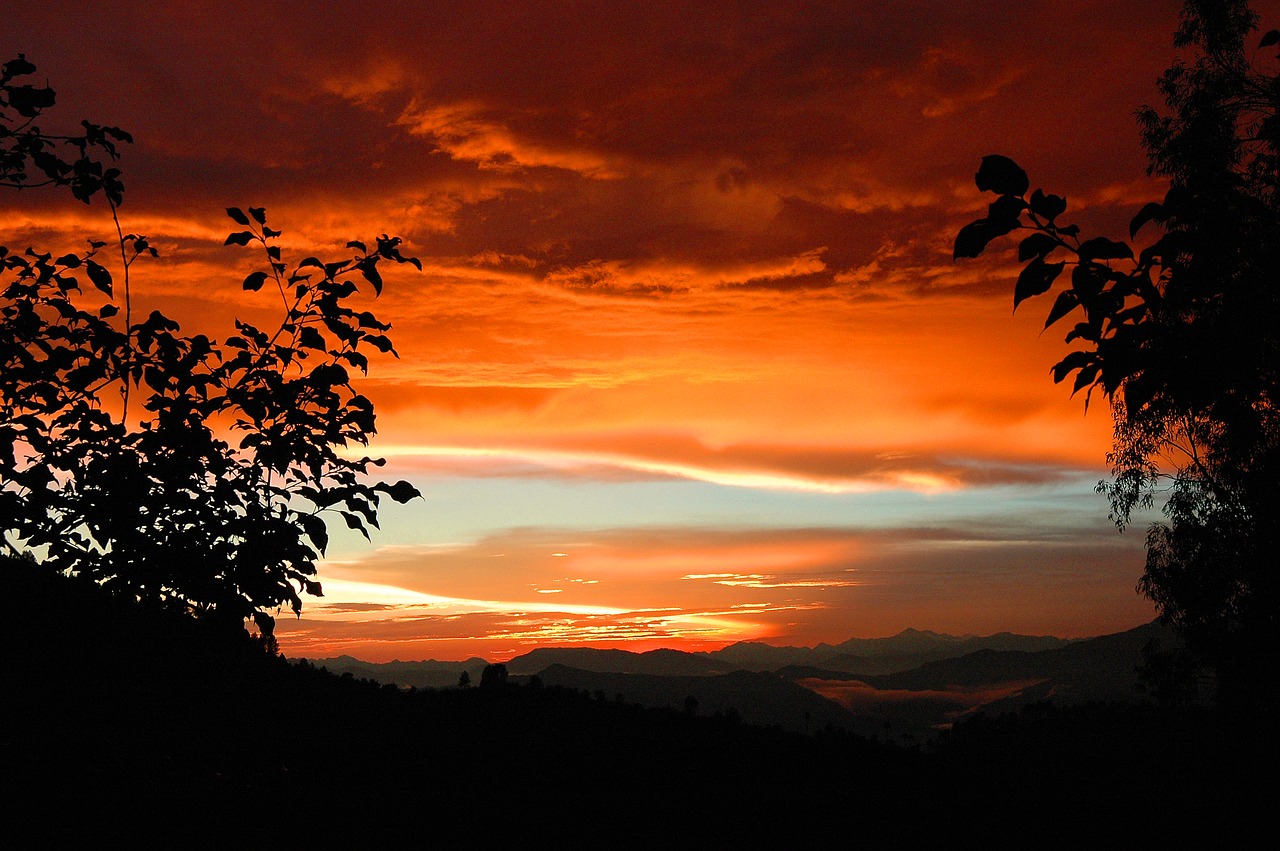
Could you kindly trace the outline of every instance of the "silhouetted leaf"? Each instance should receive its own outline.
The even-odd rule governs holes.
[[[1060,292],[1046,320],[1044,328],[1049,327],[1076,308],[1079,303],[1078,298],[1073,290],[1068,289]]]
[[[368,374],[368,358],[360,352],[354,351],[343,352],[342,356],[347,362],[360,369],[364,374]]]
[[[1076,294],[1080,303],[1084,304],[1088,303],[1100,293],[1105,285],[1107,279],[1099,274],[1099,269],[1088,263],[1080,263],[1072,271],[1072,287]]]
[[[85,264],[87,274],[94,286],[109,297],[113,297],[112,277],[109,270],[92,260],[88,260]]]
[[[247,291],[259,291],[263,286],[268,277],[266,272],[259,271],[252,273],[245,278],[242,285],[243,289]]]
[[[1259,48],[1265,48],[1280,43],[1280,30],[1273,29],[1264,34],[1259,44]]]
[[[245,226],[250,226],[250,220],[240,208],[234,207],[228,207],[226,210],[227,215],[238,224]]]
[[[49,88],[37,88],[27,85],[9,87],[8,92],[9,106],[25,118],[34,118],[43,110],[54,105],[56,96],[54,90]]]
[[[981,255],[986,246],[993,237],[985,219],[979,219],[963,227],[958,233],[954,244],[953,259],[964,258],[975,258]]]
[[[1001,195],[1023,196],[1029,187],[1029,180],[1025,172],[1012,159],[999,155],[988,155],[983,158],[979,169],[975,176],[976,187],[982,191],[991,191]]]
[[[1079,254],[1082,261],[1095,260],[1124,259],[1133,259],[1133,253],[1129,245],[1102,237],[1095,237],[1084,242],[1079,249]]]
[[[1028,236],[1020,243],[1018,253],[1019,261],[1024,262],[1035,257],[1044,257],[1060,246],[1058,240],[1046,233],[1038,232]]]
[[[401,504],[405,504],[415,498],[421,497],[420,491],[409,482],[402,480],[390,485],[383,483],[378,483],[374,489],[387,493],[393,501]]]
[[[363,261],[358,265],[363,276],[372,284],[377,295],[381,294],[383,287],[383,280],[373,261]]]
[[[1073,386],[1072,395],[1078,392],[1085,387],[1093,384],[1096,380],[1100,371],[1100,365],[1097,363],[1092,363],[1087,366],[1081,368],[1077,376]]]
[[[261,207],[249,207],[249,213],[259,225],[265,225],[266,220],[265,213],[265,208]],[[244,224],[248,224],[246,221]]]
[[[17,77],[30,75],[36,73],[37,67],[25,59],[25,54],[19,53],[17,58],[7,61],[3,66],[3,75],[7,78],[12,79]]]
[[[1060,196],[1051,194],[1047,195],[1038,189],[1033,192],[1030,201],[1030,209],[1038,216],[1051,222],[1064,212],[1067,206],[1066,199]]]
[[[1082,351],[1073,351],[1051,369],[1054,383],[1061,383],[1071,372],[1086,366],[1095,360],[1096,356],[1092,352]]]
[[[1139,212],[1131,219],[1130,230],[1131,239],[1135,238],[1137,234],[1144,225],[1151,221],[1163,222],[1165,218],[1164,208],[1160,203],[1150,202],[1143,206]]]
[[[314,326],[302,326],[299,330],[299,345],[303,347],[321,350],[326,348],[324,338]]]
[[[1021,213],[1026,207],[1026,203],[1020,198],[1006,195],[1000,197],[989,205],[987,219],[993,230],[999,230],[1004,234],[1019,226]]]
[[[223,244],[226,245],[234,245],[245,246],[254,238],[254,234],[249,231],[230,233]]]
[[[1064,267],[1065,263],[1047,263],[1039,256],[1030,261],[1020,274],[1015,286],[1014,303],[1014,311],[1024,299],[1042,294],[1047,291]]]
[[[340,512],[340,513],[349,529],[359,531],[368,540],[370,540],[369,533],[362,520],[356,515],[345,511]]]
[[[383,335],[369,335],[364,338],[366,342],[383,352],[394,352],[393,345],[390,339]]]
[[[326,553],[328,541],[328,536],[325,522],[317,515],[300,514],[299,519],[307,535],[323,557]]]

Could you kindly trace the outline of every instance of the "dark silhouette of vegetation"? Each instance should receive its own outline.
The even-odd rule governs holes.
[[[104,830],[127,833],[135,844],[222,845],[275,831],[285,845],[475,844],[478,836],[571,848],[681,846],[865,844],[871,847],[963,846],[1093,848],[1122,844],[1233,845],[1271,822],[1274,799],[1275,726],[1195,708],[1173,709],[1139,705],[1031,706],[1016,714],[979,716],[926,743],[908,748],[825,727],[808,735],[739,722],[731,711],[694,714],[607,699],[562,686],[405,690],[263,654],[245,632],[232,641],[210,621],[139,604],[82,578],[63,577],[28,561],[0,556],[0,599],[20,602],[0,618],[0,644],[7,648],[0,746],[7,838],[15,847],[59,847],[101,839]],[[47,813],[58,802],[74,802],[53,819]]]
[[[509,685],[509,673],[505,664],[499,663],[487,665],[483,670],[480,679],[479,686],[482,688],[501,688]]]
[[[1114,416],[1113,479],[1098,486],[1110,499],[1113,520],[1122,528],[1160,497],[1168,522],[1153,524],[1148,532],[1146,569],[1138,588],[1180,632],[1194,658],[1214,671],[1219,700],[1274,703],[1280,692],[1280,672],[1273,663],[1279,648],[1280,579],[1280,410],[1277,405],[1280,333],[1280,82],[1275,57],[1280,31],[1253,36],[1258,20],[1244,1],[1189,0],[1174,45],[1194,51],[1190,62],[1177,61],[1159,80],[1167,111],[1144,107],[1138,113],[1151,174],[1169,179],[1169,189],[1162,202],[1146,204],[1132,219],[1129,244],[1104,237],[1082,238],[1078,225],[1065,223],[1066,199],[1030,188],[1027,174],[1006,156],[985,156],[976,177],[977,187],[997,194],[985,217],[962,228],[955,241],[955,258],[977,257],[997,237],[1021,231],[1018,256],[1024,266],[1015,285],[1014,305],[1048,292],[1069,266],[1071,283],[1059,290],[1044,327],[1076,316],[1065,342],[1081,344],[1052,368],[1055,383],[1073,376],[1073,392],[1099,390],[1110,400]],[[1144,245],[1136,239],[1148,224],[1162,229]],[[1163,665],[1165,673],[1192,668],[1184,661]]]
[[[27,84],[36,67],[20,55],[0,70],[0,185],[26,191],[42,186],[67,187],[83,203],[104,197],[116,226],[119,258],[114,273],[102,253],[107,243],[91,240],[86,250],[61,254],[0,247],[0,542],[10,553],[34,555],[52,571],[87,577],[116,593],[162,608],[182,610],[239,631],[250,617],[270,646],[274,610],[301,610],[301,593],[320,595],[315,562],[327,549],[329,517],[367,536],[383,495],[403,504],[419,494],[407,481],[366,483],[364,475],[382,460],[349,456],[345,448],[366,445],[375,428],[373,405],[350,384],[353,373],[367,373],[369,350],[395,354],[385,323],[349,303],[362,283],[381,293],[380,262],[421,264],[399,252],[400,239],[383,235],[370,247],[356,240],[346,244],[351,255],[329,262],[313,257],[287,263],[263,208],[228,208],[227,214],[241,229],[227,236],[227,246],[258,246],[266,266],[243,279],[243,290],[278,292],[282,318],[266,330],[241,321],[221,343],[205,335],[183,336],[178,323],[155,310],[135,322],[132,267],[157,252],[144,235],[123,232],[117,212],[125,192],[119,169],[106,167],[131,136],[117,128],[84,123],[78,135],[48,135],[36,124],[55,103],[54,89]]]

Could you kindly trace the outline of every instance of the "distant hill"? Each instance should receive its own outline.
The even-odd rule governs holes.
[[[945,727],[980,710],[990,714],[1017,710],[1034,702],[1048,700],[1060,705],[1076,705],[1091,702],[1136,702],[1143,699],[1136,668],[1143,662],[1143,648],[1155,638],[1167,647],[1177,644],[1172,632],[1155,622],[1120,633],[1072,642],[1054,649],[1037,651],[983,649],[962,656],[929,662],[911,670],[876,676],[863,676],[823,669],[794,666],[778,670],[777,674],[812,689],[864,718],[879,718],[891,728],[917,737]]]
[[[429,660],[421,661],[395,661],[387,663],[376,663],[366,662],[347,655],[337,657],[306,660],[318,668],[323,668],[337,675],[349,674],[358,679],[367,679],[408,688],[445,688],[457,686],[462,672],[467,672],[473,683],[478,683],[481,672],[489,663],[481,658],[475,657],[459,662]]]
[[[1064,647],[1036,652],[984,649],[963,656],[931,662],[912,670],[887,675],[866,677],[864,681],[877,688],[920,690],[945,688],[949,686],[972,686],[1031,679],[1053,682],[1055,697],[1072,702],[1135,699],[1138,680],[1136,669],[1143,661],[1142,650],[1154,638],[1167,647],[1177,641],[1172,632],[1156,621],[1128,631],[1074,642]]]
[[[739,642],[717,651],[692,653],[669,648],[638,653],[626,650],[585,647],[543,647],[509,660],[505,664],[511,675],[528,676],[555,665],[589,672],[681,677],[722,675],[738,671],[777,672],[792,680],[805,676],[840,678],[848,675],[869,676],[905,671],[930,662],[960,656],[986,649],[1032,651],[1063,647],[1072,642],[1056,637],[1016,635],[1006,632],[988,636],[954,636],[908,628],[895,636],[868,639],[854,638],[836,645],[820,644],[815,647],[774,646],[757,642]],[[456,686],[461,673],[466,670],[474,683],[488,661],[475,657],[461,662],[421,661],[368,662],[345,656],[307,661],[336,673],[407,687],[444,688]]]
[[[639,653],[624,650],[577,647],[550,647],[536,649],[526,654],[513,658],[504,664],[512,675],[526,675],[538,673],[549,667],[556,665],[592,672],[670,676],[708,676],[729,673],[740,668],[706,653],[691,653],[670,649],[660,649]]]
[[[988,636],[954,636],[923,630],[907,629],[893,636],[878,638],[853,638],[836,645],[820,644],[812,648],[787,646],[777,647],[757,642],[740,642],[706,655],[725,660],[744,670],[775,671],[784,667],[800,666],[855,674],[876,675],[908,670],[933,661],[961,656],[981,650],[1023,651],[1030,652],[1059,648],[1071,644],[1070,640],[1049,636],[1029,636],[1003,632]]]
[[[665,649],[643,652],[583,647],[541,647],[504,663],[515,679],[537,675],[545,682],[649,707],[682,709],[691,697],[702,714],[733,713],[744,722],[804,732],[829,726],[868,735],[910,740],[926,738],[977,711],[1015,711],[1032,702],[1051,699],[1060,704],[1141,699],[1135,670],[1142,660],[1142,648],[1155,637],[1169,646],[1175,640],[1169,631],[1154,623],[1124,632],[1080,641],[1003,632],[988,636],[955,636],[911,628],[893,636],[806,647],[781,647],[744,641],[707,654]],[[486,660],[370,663],[346,656],[310,661],[332,672],[404,687],[455,689],[464,669],[477,684]]]

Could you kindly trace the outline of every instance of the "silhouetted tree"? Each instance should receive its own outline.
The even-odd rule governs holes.
[[[469,673],[465,670],[459,675],[458,686],[461,689],[466,689],[471,687],[471,678]]]
[[[240,228],[224,244],[261,247],[266,267],[244,278],[244,291],[277,290],[282,308],[279,324],[264,330],[240,321],[221,344],[204,335],[183,336],[177,323],[156,310],[135,322],[130,270],[139,259],[158,255],[145,236],[123,232],[117,212],[125,192],[119,169],[104,167],[132,137],[121,129],[82,122],[82,135],[46,135],[35,123],[56,102],[53,89],[24,83],[37,69],[21,55],[0,68],[0,185],[26,191],[41,186],[67,187],[82,202],[105,198],[118,232],[119,263],[114,274],[99,253],[107,243],[91,240],[86,251],[61,254],[0,248],[0,543],[12,553],[34,554],[54,571],[88,577],[110,590],[158,607],[191,612],[238,629],[252,616],[267,648],[274,648],[272,610],[301,608],[300,593],[320,594],[315,563],[327,546],[326,518],[336,518],[368,537],[382,495],[403,503],[419,494],[408,482],[366,483],[363,474],[384,462],[343,452],[350,444],[365,445],[375,431],[373,405],[351,387],[352,370],[367,371],[369,349],[395,354],[384,323],[346,304],[362,281],[381,293],[380,261],[421,264],[399,253],[400,239],[383,235],[370,249],[358,241],[346,243],[352,255],[328,263],[314,257],[287,264],[263,208],[229,208],[226,213]]]
[[[499,688],[507,685],[509,680],[509,675],[507,667],[503,663],[488,664],[482,671],[479,686],[482,688]]]
[[[1159,80],[1167,110],[1144,107],[1138,113],[1151,174],[1168,178],[1170,188],[1162,202],[1146,204],[1131,221],[1130,240],[1151,223],[1163,231],[1135,254],[1130,244],[1101,237],[1081,239],[1079,227],[1063,223],[1066,199],[1037,190],[1028,197],[1029,181],[1024,171],[1005,156],[985,156],[975,179],[979,189],[996,193],[986,216],[964,227],[955,240],[955,257],[977,257],[994,238],[1024,230],[1017,255],[1024,264],[1015,288],[1013,304],[1046,293],[1069,265],[1071,282],[1055,298],[1045,328],[1074,313],[1079,319],[1065,339],[1083,344],[1052,368],[1055,383],[1074,375],[1073,392],[1102,390],[1114,412],[1113,479],[1098,486],[1110,498],[1113,520],[1123,529],[1136,509],[1151,507],[1160,495],[1168,522],[1154,524],[1148,532],[1146,569],[1138,589],[1156,603],[1163,619],[1179,629],[1190,650],[1217,672],[1219,698],[1228,701],[1275,701],[1280,676],[1275,665],[1280,594],[1276,568],[1280,544],[1280,412],[1277,408],[1280,330],[1280,78],[1272,50],[1280,43],[1280,31],[1252,40],[1258,19],[1243,0],[1188,0],[1174,44],[1195,51],[1191,62],[1177,61]]]

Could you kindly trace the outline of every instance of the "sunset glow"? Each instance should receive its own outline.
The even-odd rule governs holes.
[[[321,598],[306,598],[301,618],[279,617],[280,646],[287,656],[503,660],[542,645],[711,650],[741,639],[800,645],[921,628],[960,634],[1016,632],[1074,637],[1126,630],[1155,616],[1138,594],[1145,520],[1118,534],[1094,485],[1107,476],[1111,426],[1105,399],[1085,403],[1048,374],[1066,349],[1036,303],[1011,314],[1016,257],[993,249],[983,261],[952,262],[954,233],[984,208],[972,176],[982,155],[1003,152],[1026,166],[1033,184],[1069,197],[1073,221],[1115,235],[1161,187],[1146,177],[1133,109],[1158,98],[1154,82],[1171,57],[1176,3],[960,4],[916,0],[896,3],[676,4],[375,4],[359,8],[298,3],[227,5],[213,18],[195,4],[153,3],[144,11],[46,2],[5,10],[4,57],[25,53],[59,95],[50,133],[86,118],[128,129],[138,141],[124,150],[124,231],[147,234],[162,256],[133,267],[134,310],[159,308],[191,330],[226,337],[233,319],[278,321],[279,299],[240,288],[263,258],[224,244],[227,206],[266,206],[287,260],[341,257],[345,241],[398,233],[424,266],[388,269],[384,295],[363,305],[389,323],[399,359],[376,358],[358,388],[378,407],[378,438],[350,452],[387,458],[380,477],[412,480],[424,499],[385,507],[371,543],[332,522]],[[11,247],[67,252],[116,233],[107,207],[39,190],[0,194],[0,227]],[[854,685],[816,684],[838,701],[857,702]],[[991,696],[948,694],[959,710]]]

